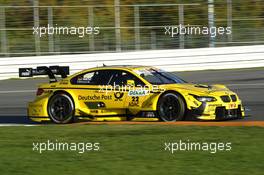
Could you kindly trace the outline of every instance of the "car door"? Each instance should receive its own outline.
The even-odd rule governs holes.
[[[112,78],[108,84],[115,88],[113,88],[114,91],[113,96],[115,101],[123,101],[123,106],[122,108],[132,111],[133,113],[134,114],[140,111],[143,103],[146,98],[147,98],[147,94],[143,94],[142,92],[144,91],[145,85],[141,80],[131,73],[127,71],[123,70],[119,70],[114,73]],[[133,85],[130,83],[133,82]]]
[[[116,74],[116,70],[109,70],[97,70],[91,71],[78,75],[72,79],[72,85],[76,85],[77,91],[75,91],[75,94],[78,98],[79,105],[80,110],[86,114],[95,115],[99,116],[102,115],[114,115],[125,114],[124,103],[123,98],[123,94],[116,91],[113,91],[113,87],[111,87],[110,82]]]

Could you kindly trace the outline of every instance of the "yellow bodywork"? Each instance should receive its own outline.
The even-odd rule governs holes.
[[[197,119],[208,120],[216,120],[216,107],[223,107],[227,110],[241,108],[242,116],[244,118],[244,110],[242,103],[237,94],[231,91],[223,85],[213,85],[209,88],[192,84],[166,84],[153,87],[154,85],[151,84],[135,72],[137,70],[150,68],[151,67],[137,66],[112,66],[110,67],[101,67],[89,69],[80,72],[54,83],[48,83],[39,85],[39,87],[45,91],[41,95],[36,97],[34,101],[29,103],[28,108],[28,115],[30,119],[37,122],[50,120],[47,111],[49,99],[56,93],[61,92],[69,94],[73,100],[75,108],[75,116],[81,119],[93,121],[123,121],[129,119],[128,114],[135,116],[130,120],[139,120],[154,121],[158,120],[157,116],[148,117],[136,116],[144,111],[148,112],[150,111],[155,112],[157,109],[157,104],[160,96],[167,92],[173,92],[178,94],[183,97],[186,105],[186,111],[194,111],[203,105],[203,113],[196,117]],[[131,97],[129,87],[125,89],[114,89],[110,86],[104,87],[97,85],[75,85],[71,84],[71,79],[77,76],[90,71],[94,71],[97,70],[123,70],[129,72],[145,83],[150,90],[145,94],[141,94],[136,97],[136,103],[135,100],[135,95]],[[207,102],[204,105],[193,96],[209,96],[213,97],[217,100],[212,102]],[[223,102],[220,96],[230,96],[235,95],[237,99],[236,101],[227,102]],[[100,102],[104,102],[105,107],[99,108],[95,105]],[[122,97],[116,98],[118,93],[123,93]],[[133,87],[135,91],[140,87]],[[188,117],[189,113],[186,113],[186,117]]]

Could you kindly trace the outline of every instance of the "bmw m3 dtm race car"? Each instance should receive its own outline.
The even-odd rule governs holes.
[[[172,73],[148,66],[125,66],[105,66],[87,69],[69,76],[69,67],[62,67],[58,66],[30,68],[19,68],[19,77],[31,77],[41,75],[48,75],[50,79],[49,83],[40,84],[37,91],[36,99],[28,104],[28,115],[31,120],[39,122],[51,120],[56,123],[68,123],[76,121],[78,119],[84,119],[92,121],[117,121],[142,119],[151,120],[159,120],[169,122],[192,119],[209,120],[221,120],[231,118],[243,118],[245,114],[242,103],[238,95],[230,90],[224,85],[217,84],[213,85],[205,85],[188,83]],[[57,80],[56,75],[61,75],[61,80]]]

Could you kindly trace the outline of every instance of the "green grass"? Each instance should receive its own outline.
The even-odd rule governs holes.
[[[60,126],[48,125],[50,126],[28,127],[1,127],[0,130],[1,137],[0,142],[0,166],[1,174],[24,174],[28,175],[35,174],[41,175],[66,174],[72,175],[83,174],[110,174],[119,175],[142,174],[146,175],[161,174],[183,174],[190,175],[194,174],[219,175],[217,174],[248,175],[263,174],[264,164],[264,128],[254,127],[187,127],[171,126],[149,125],[74,125]],[[100,151],[88,152],[81,154],[69,151],[54,152],[44,152],[41,154],[33,150],[32,142],[47,142],[47,140],[53,141],[70,142],[100,142]],[[164,142],[178,142],[178,140],[196,142],[232,142],[232,150],[219,152],[215,154],[203,151],[178,151],[173,154],[165,150]]]

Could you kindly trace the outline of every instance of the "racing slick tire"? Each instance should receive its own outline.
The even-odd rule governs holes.
[[[50,99],[48,103],[48,114],[50,119],[55,123],[59,124],[63,124],[70,123],[75,121],[74,113],[75,109],[73,100],[72,99],[69,95],[63,93],[59,93],[54,95],[50,98]]]
[[[179,95],[175,93],[166,93],[160,97],[158,101],[157,108],[157,112],[160,120],[166,122],[172,122],[184,120],[186,106],[183,98]]]

